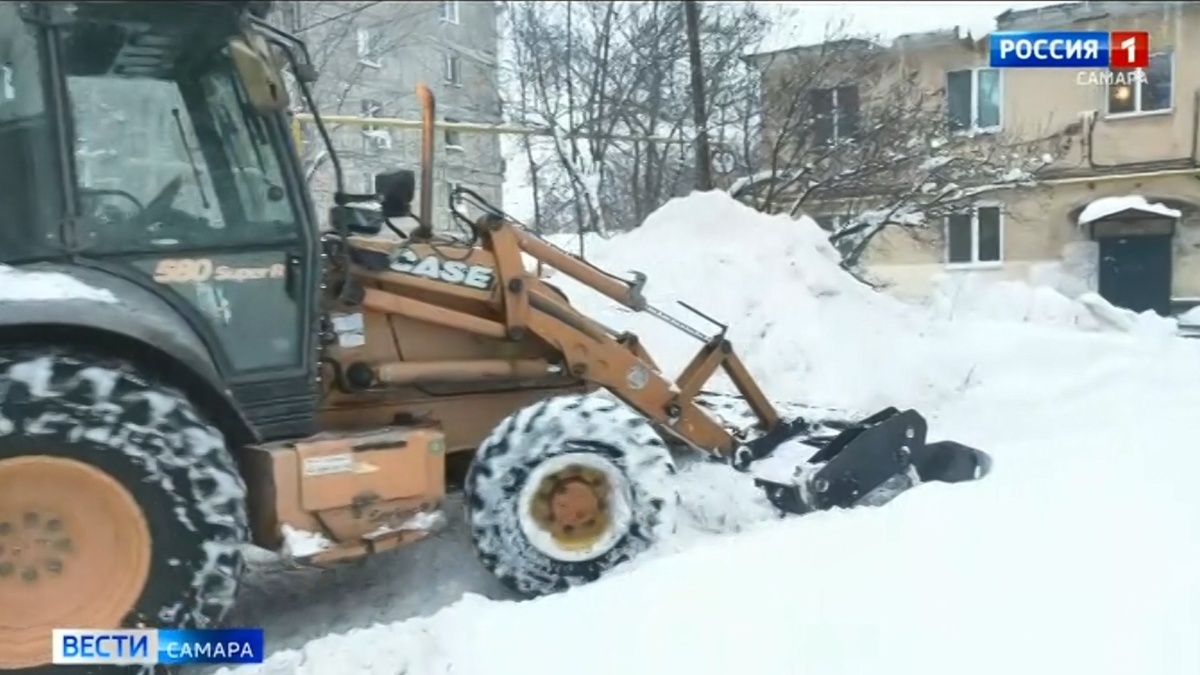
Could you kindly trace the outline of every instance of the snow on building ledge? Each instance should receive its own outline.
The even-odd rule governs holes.
[[[1103,197],[1090,202],[1080,213],[1078,217],[1078,225],[1084,226],[1107,217],[1127,211],[1132,211],[1172,218],[1178,218],[1182,215],[1180,211],[1166,206],[1160,203],[1150,203],[1145,197],[1138,195]]]

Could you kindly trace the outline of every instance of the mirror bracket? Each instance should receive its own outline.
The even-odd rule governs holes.
[[[267,115],[288,110],[290,103],[290,98],[280,70],[277,67],[266,42],[261,36],[249,34],[229,39],[228,44],[233,61],[250,103],[259,114]]]
[[[382,230],[384,223],[384,218],[380,212],[374,210],[361,208],[349,205],[338,205],[332,207],[330,211],[330,221],[335,231],[343,231],[355,234],[371,236],[378,235]]]

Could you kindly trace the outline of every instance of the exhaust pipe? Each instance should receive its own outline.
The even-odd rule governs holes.
[[[416,88],[416,93],[421,106],[422,120],[422,136],[420,166],[421,173],[419,215],[421,222],[411,235],[418,239],[428,239],[432,237],[433,197],[433,162],[435,146],[435,98],[429,87],[423,83],[419,83]]]

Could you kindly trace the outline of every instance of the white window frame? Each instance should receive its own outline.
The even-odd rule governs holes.
[[[461,57],[458,53],[452,52],[448,52],[444,54],[444,79],[446,83],[455,86],[462,86],[462,62]]]
[[[443,134],[444,146],[446,150],[460,151],[464,151],[464,145],[462,144],[461,131],[453,130],[445,130]],[[457,123],[461,121],[453,118],[445,117],[442,122],[451,123]],[[452,143],[452,137],[454,140]]]
[[[377,101],[370,99],[363,99],[361,107],[362,117],[368,119],[377,118],[382,111],[383,104]],[[376,130],[375,125],[365,124],[363,130]]]
[[[456,0],[441,0],[439,4],[439,15],[440,21],[456,25],[460,23],[460,3]]]
[[[358,63],[371,68],[381,68],[382,64],[374,50],[373,41],[373,34],[369,29],[361,28],[356,30],[356,42]]]
[[[365,144],[377,150],[386,150],[391,149],[392,145],[391,133],[387,131],[386,127],[369,124],[364,124],[361,130]],[[383,108],[383,104],[377,101],[368,100],[364,99],[364,103],[368,104],[362,112],[363,117],[369,119],[378,117]],[[374,134],[380,131],[387,132],[387,136]]]
[[[450,196],[454,194],[454,190],[462,186],[462,183],[455,181],[451,181],[447,183],[447,190],[448,202],[452,199],[454,199]],[[464,201],[460,194],[453,202],[453,206],[457,207],[463,205]]]
[[[971,95],[970,110],[971,120],[970,124],[966,129],[956,130],[955,133],[964,134],[993,133],[1001,131],[1004,126],[1004,73],[1003,69],[981,66],[967,68],[957,68],[947,71],[946,78],[946,95],[948,101],[950,94],[949,74],[956,72],[970,71]],[[998,80],[997,92],[998,104],[997,116],[998,120],[996,125],[985,127],[979,126],[979,73],[985,71],[996,71]]]
[[[1000,203],[992,202],[980,202],[975,204],[970,208],[971,218],[971,260],[962,262],[950,262],[950,217],[946,216],[943,222],[943,263],[946,269],[994,269],[1003,267],[1005,263],[1005,248],[1006,220],[1004,210]],[[999,259],[992,261],[979,261],[979,210],[985,208],[995,208],[998,212]]]
[[[832,145],[840,142],[843,140],[854,140],[852,139],[841,139],[839,134],[840,108],[837,92],[840,87],[845,87],[854,86],[857,90],[858,84],[844,84],[839,86],[829,87],[824,87],[817,89],[820,91],[829,91],[831,98],[831,135],[827,142]],[[861,90],[860,93],[860,108],[861,106]]]
[[[1143,86],[1149,81],[1144,68],[1134,69],[1134,72],[1140,73],[1137,83],[1133,86],[1134,110],[1126,112],[1110,112],[1111,102],[1111,85],[1102,88],[1103,93],[1106,119],[1120,119],[1173,114],[1177,96],[1176,86],[1177,82],[1175,49],[1151,53],[1149,59],[1166,56],[1170,69],[1170,82],[1171,96],[1170,105],[1163,109],[1148,111],[1142,111],[1142,95]]]
[[[365,127],[363,133],[364,139],[370,146],[376,150],[390,150],[392,147],[392,138],[390,133],[384,126],[376,127],[372,126],[368,131]]]

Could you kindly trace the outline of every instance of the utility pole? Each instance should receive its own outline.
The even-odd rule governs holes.
[[[692,102],[694,121],[697,128],[696,145],[697,173],[697,189],[701,191],[713,190],[711,151],[709,145],[703,67],[700,41],[699,18],[699,8],[697,0],[683,0],[688,44],[691,75]]]

